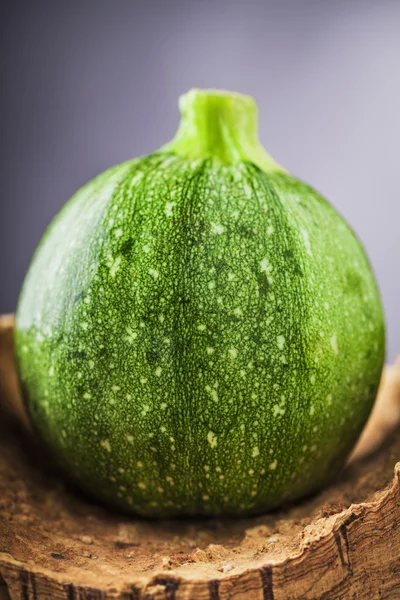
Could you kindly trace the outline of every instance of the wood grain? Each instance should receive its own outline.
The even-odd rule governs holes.
[[[119,514],[85,497],[64,477],[30,429],[18,389],[12,346],[13,318],[2,317],[0,324],[0,600],[96,600],[322,600],[400,598],[400,400],[400,364],[386,368],[376,407],[349,465],[333,484],[316,496],[280,511],[249,519],[223,520],[146,521]]]

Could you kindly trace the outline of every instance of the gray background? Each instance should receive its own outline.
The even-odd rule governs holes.
[[[255,95],[260,105],[260,138],[279,163],[323,193],[354,227],[366,246],[382,291],[388,326],[388,357],[392,360],[400,349],[399,273],[400,157],[400,1],[363,1],[291,0],[262,1],[248,0],[172,0],[139,2],[116,0],[87,0],[15,2],[3,8],[0,17],[0,59],[1,63],[0,126],[1,147],[0,178],[0,312],[13,311],[28,261],[46,225],[78,187],[111,164],[156,149],[173,135],[178,122],[177,96],[191,87],[222,87]]]

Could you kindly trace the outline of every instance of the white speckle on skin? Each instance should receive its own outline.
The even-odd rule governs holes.
[[[244,183],[243,188],[245,193],[247,197],[251,198],[253,193],[251,186],[246,183]]]
[[[233,281],[236,277],[237,276],[233,273],[228,273],[228,279],[229,281]]]
[[[148,245],[144,245],[143,247],[143,251],[146,253],[149,253],[150,251],[150,247]]]
[[[51,378],[54,374],[54,368],[52,365],[49,369],[48,373]]]
[[[234,312],[234,314],[238,316],[242,316],[243,314],[243,312],[241,308],[240,307],[236,307],[238,308],[235,308],[233,312]]]
[[[217,437],[215,433],[211,431],[209,431],[207,435],[207,440],[211,447],[214,448],[217,446]]]
[[[150,406],[148,405],[144,405],[141,412],[141,416],[146,416],[146,415],[149,411],[150,410]]]
[[[233,357],[231,358],[236,358],[238,354],[238,350],[236,348],[232,348],[228,350],[229,354]]]
[[[101,447],[102,447],[109,452],[111,452],[111,445],[109,441],[110,440],[102,440],[100,443]]]
[[[333,334],[330,340],[333,351],[338,355],[339,354],[339,350],[338,347],[336,334]]]
[[[215,288],[215,281],[211,281],[208,283],[208,287],[210,290]]]
[[[126,434],[126,438],[129,443],[133,444],[134,439],[132,435],[128,434]]]
[[[120,229],[117,229],[114,233],[114,234],[116,238],[120,238],[123,234],[123,230],[119,228]]]
[[[145,384],[147,382],[147,378],[142,378],[144,377],[140,378],[140,382],[141,384]]]
[[[301,232],[303,236],[304,240],[304,244],[306,248],[306,251],[309,256],[312,256],[311,247],[309,239],[309,235],[307,231],[303,229],[301,229]]]
[[[314,384],[316,379],[315,376],[316,375],[311,375],[310,380],[312,385],[313,384]]]
[[[143,468],[143,463],[140,461],[137,462],[137,467],[139,468]]]
[[[114,261],[112,265],[111,264],[110,273],[110,274],[113,279],[115,277],[118,270],[119,270],[121,261],[121,257],[119,255]]]
[[[206,330],[206,325],[204,324],[199,324],[197,327],[197,328],[199,331],[203,331]]]
[[[171,486],[174,486],[174,480],[169,476],[168,477],[167,475],[166,480]]]
[[[158,377],[160,377],[162,372],[162,368],[159,366],[158,366],[155,371],[155,375]]]
[[[210,469],[209,465],[204,465],[204,469],[207,473]]]
[[[164,492],[164,488],[160,487],[158,487],[156,488],[159,493],[162,494]]]
[[[315,408],[314,405],[311,405],[309,410],[309,414],[312,416],[315,412]]]
[[[86,331],[88,328],[88,324],[87,322],[83,322],[82,324],[81,322],[81,328]]]
[[[165,206],[165,214],[167,217],[171,217],[173,213],[173,209],[176,204],[175,202],[167,202]]]
[[[138,487],[143,490],[146,489],[146,484],[142,482],[138,482]]]
[[[164,322],[165,318],[165,316],[161,313],[158,317],[159,322],[162,323]]]
[[[218,400],[218,395],[216,390],[214,389],[213,388],[210,392],[212,398],[214,402],[217,402]]]
[[[285,408],[284,408],[277,404],[276,403],[273,407],[273,416],[276,417],[279,415],[279,416],[283,416],[285,413]]]
[[[277,344],[279,349],[282,350],[283,350],[284,344],[285,344],[285,340],[284,336],[280,335],[277,338]]]
[[[167,404],[166,402],[162,402],[160,405],[161,410],[165,410],[167,408]]]
[[[214,234],[221,235],[225,230],[224,226],[211,222],[211,233]]]
[[[252,458],[255,458],[259,456],[260,452],[259,453],[259,449],[256,445],[252,450]]]
[[[89,360],[89,364],[88,362],[90,369],[93,369],[95,365],[95,364],[93,360]]]
[[[275,470],[277,466],[278,462],[276,459],[269,465],[269,469],[271,470]]]
[[[269,225],[267,229],[267,232],[266,232],[269,237],[274,231],[274,229],[272,225]]]
[[[254,474],[254,470],[253,469],[249,469],[248,473],[249,473],[250,476],[253,476]]]
[[[207,347],[206,350],[208,355],[210,355],[214,353],[215,351],[216,350],[212,347]]]
[[[327,401],[328,405],[330,405],[332,401],[332,395],[330,392],[327,396]]]
[[[150,268],[149,271],[148,271],[151,276],[155,279],[157,279],[159,276],[159,272],[156,270],[152,268]]]
[[[203,495],[202,497],[204,501],[208,501],[209,500],[209,496],[207,495]]]
[[[114,385],[113,387],[112,385],[112,390],[113,392],[117,392],[120,391],[121,388],[118,386]]]
[[[85,394],[84,392],[83,398],[88,400],[91,399],[91,394],[87,392]]]
[[[328,302],[325,302],[324,305],[325,309],[328,310],[329,310],[330,306]]]
[[[261,271],[267,273],[267,274],[271,272],[273,269],[272,265],[269,262],[267,258],[265,258],[260,261]]]

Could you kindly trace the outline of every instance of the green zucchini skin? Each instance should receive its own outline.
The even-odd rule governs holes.
[[[284,172],[266,173],[247,161],[225,165],[211,158],[192,160],[161,152],[115,166],[87,184],[67,204],[48,229],[34,257],[22,290],[17,313],[15,341],[20,377],[32,421],[56,457],[83,488],[99,498],[140,515],[159,517],[182,515],[237,515],[258,513],[313,492],[330,480],[342,467],[369,414],[379,383],[385,351],[384,318],[375,279],[361,244],[341,216],[313,189]]]

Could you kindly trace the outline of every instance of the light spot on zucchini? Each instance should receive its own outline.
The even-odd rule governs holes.
[[[171,217],[173,214],[173,209],[176,205],[176,202],[167,202],[165,206],[165,214],[167,217]]]
[[[119,255],[114,261],[111,266],[110,270],[110,274],[112,278],[116,278],[115,277],[120,267],[121,263],[121,258]]]
[[[283,350],[284,344],[285,344],[285,340],[284,336],[280,335],[277,338],[277,344],[279,349],[282,350]]]
[[[211,222],[211,232],[214,234],[221,235],[223,232],[224,234],[225,229],[222,225]]]
[[[336,334],[333,334],[330,340],[332,348],[335,354],[339,354],[339,350],[338,347]]]
[[[207,435],[207,440],[211,447],[214,448],[217,446],[217,438],[216,434],[212,431],[210,430]]]
[[[107,452],[111,452],[111,446],[110,441],[106,439],[107,440],[102,440],[100,443],[101,447],[103,447]]]

